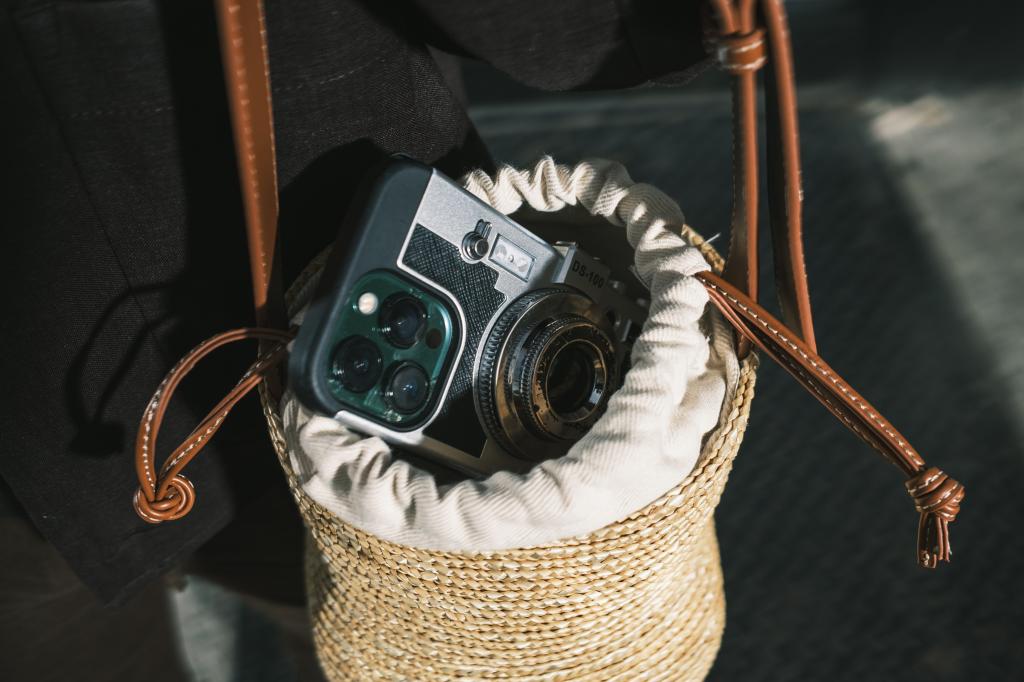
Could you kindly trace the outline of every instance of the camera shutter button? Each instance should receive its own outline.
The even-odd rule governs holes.
[[[466,258],[471,261],[477,261],[485,257],[491,248],[487,238],[491,230],[491,224],[484,220],[479,220],[476,225],[474,230],[466,234],[462,244],[463,252]]]
[[[474,232],[467,234],[463,242],[463,249],[467,258],[474,261],[479,260],[486,256],[489,250],[489,244],[486,238]]]

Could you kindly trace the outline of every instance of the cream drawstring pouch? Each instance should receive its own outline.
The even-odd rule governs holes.
[[[477,170],[462,179],[466,189],[497,210],[510,215],[524,205],[550,213],[576,204],[624,229],[623,242],[634,249],[636,274],[650,290],[650,313],[632,350],[632,365],[621,387],[611,398],[605,415],[562,457],[540,463],[525,473],[498,472],[484,479],[441,484],[431,474],[394,455],[388,444],[376,437],[364,437],[331,418],[311,413],[289,392],[282,397],[281,412],[291,465],[305,494],[344,521],[383,540],[417,548],[446,551],[484,551],[537,546],[592,532],[643,508],[683,481],[698,461],[705,436],[717,426],[724,401],[735,394],[739,372],[731,330],[707,305],[707,290],[692,275],[709,269],[677,204],[653,186],[633,182],[623,166],[606,160],[586,160],[571,168],[544,157],[531,171],[502,167],[494,177]],[[299,296],[307,301],[316,283],[309,282]]]

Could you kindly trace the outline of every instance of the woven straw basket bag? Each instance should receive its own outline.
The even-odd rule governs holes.
[[[725,614],[722,576],[712,514],[720,498],[746,425],[755,381],[755,355],[742,364],[738,386],[723,407],[719,426],[707,439],[698,466],[687,479],[637,513],[590,534],[539,547],[472,553],[429,551],[387,542],[349,525],[311,499],[302,489],[291,464],[280,414],[265,390],[261,394],[271,437],[309,533],[306,562],[307,584],[315,644],[322,664],[330,679],[435,680],[468,679],[571,680],[704,679],[720,646]],[[718,270],[724,265],[718,253],[687,227],[682,234]],[[315,263],[289,291],[289,305],[318,267]]]
[[[314,639],[324,672],[333,680],[703,680],[714,660],[724,628],[723,584],[713,516],[744,433],[752,399],[758,356],[775,360],[845,425],[898,468],[919,515],[917,563],[931,569],[950,558],[949,529],[964,496],[963,486],[922,459],[905,438],[816,353],[801,241],[801,190],[795,98],[787,28],[781,0],[709,1],[709,39],[734,83],[733,209],[728,259],[724,259],[691,229],[675,224],[685,242],[699,250],[713,270],[693,273],[724,321],[736,332],[739,371],[691,474],[653,502],[597,530],[566,539],[497,551],[432,551],[394,543],[350,525],[309,496],[296,475],[277,398],[281,389],[277,369],[295,335],[286,322],[301,304],[300,294],[322,268],[321,260],[311,264],[285,296],[276,285],[277,194],[265,38],[261,4],[216,0],[224,61],[244,203],[258,327],[225,332],[200,344],[175,366],[155,392],[142,417],[134,454],[139,485],[133,500],[138,516],[150,523],[170,522],[187,514],[195,503],[195,488],[182,471],[213,436],[237,401],[259,386],[270,435],[307,529],[306,576]],[[158,468],[156,460],[156,437],[168,404],[179,383],[199,361],[221,346],[248,338],[261,341],[261,354],[237,384]],[[769,58],[774,66],[765,82],[773,115],[767,117],[769,200],[782,322],[757,303],[757,212],[758,180],[756,72]]]

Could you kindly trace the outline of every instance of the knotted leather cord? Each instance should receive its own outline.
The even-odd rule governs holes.
[[[710,0],[719,35],[714,41],[720,66],[733,77],[733,209],[729,252],[722,278],[710,273],[698,274],[713,303],[738,332],[738,350],[742,356],[751,343],[781,365],[847,427],[907,475],[906,487],[921,515],[918,534],[918,562],[929,569],[951,557],[947,525],[956,518],[965,488],[938,469],[930,468],[902,435],[817,355],[802,246],[802,198],[795,88],[788,24],[781,0]],[[768,191],[777,291],[785,325],[756,303],[758,270],[757,239],[757,129],[755,73],[768,63],[770,72],[766,85]],[[758,9],[766,27],[755,26]]]
[[[194,504],[195,492],[193,485],[181,472],[214,435],[237,402],[266,378],[268,371],[285,357],[288,343],[294,336],[294,332],[259,328],[243,328],[222,333],[208,339],[197,346],[179,361],[160,384],[147,405],[136,439],[136,472],[140,485],[132,501],[139,516],[152,524],[179,518],[188,513]],[[246,371],[235,386],[207,415],[183,443],[174,450],[157,473],[155,463],[157,436],[171,397],[184,377],[203,359],[221,347],[244,339],[257,339],[270,342],[268,347]]]
[[[284,331],[287,319],[279,274],[277,247],[278,195],[268,56],[262,0],[215,0],[222,58],[242,196],[252,280],[255,317],[259,327],[234,330],[217,335],[197,346],[172,369],[154,394],[145,411],[136,440],[136,472],[140,485],[133,498],[135,512],[150,524],[179,518],[190,512],[195,500],[194,485],[180,472],[202,450],[238,401],[265,380],[275,395],[280,389],[280,361],[286,356],[286,345],[295,331]],[[221,346],[248,338],[260,341],[260,354],[228,395],[218,403],[183,443],[172,452],[157,474],[155,466],[156,439],[166,408],[179,382],[202,359]]]
[[[937,468],[929,468],[915,449],[885,418],[789,329],[743,293],[720,277],[710,272],[704,272],[697,275],[708,291],[711,301],[738,332],[784,368],[838,419],[866,443],[902,471],[907,478],[906,487],[921,516],[918,535],[918,561],[924,567],[935,568],[939,561],[949,561],[951,554],[948,536],[948,524],[955,519],[964,495],[963,486]]]
[[[732,237],[723,277],[707,272],[696,275],[708,290],[710,300],[737,331],[739,351],[744,354],[751,344],[779,363],[845,425],[903,472],[907,489],[920,515],[917,562],[930,569],[951,558],[948,525],[955,519],[964,496],[963,486],[937,468],[929,468],[904,437],[816,354],[803,256],[801,232],[801,194],[794,82],[786,16],[779,0],[762,0],[760,8],[767,30],[756,26],[758,3],[752,0],[710,0],[719,28],[715,42],[721,66],[733,76],[733,196]],[[185,516],[195,503],[195,486],[180,472],[210,440],[236,403],[277,368],[295,331],[251,328],[225,332],[198,345],[170,371],[147,405],[136,441],[136,470],[140,485],[133,499],[137,514],[149,523],[157,523]],[[259,152],[247,161],[239,158],[240,173],[250,176],[243,186],[258,319],[267,319],[268,297],[275,297],[272,252],[276,236],[276,180],[252,169],[254,159],[269,160],[274,176],[272,127],[255,136],[251,122],[270,121],[270,94],[261,3],[217,0],[223,46],[231,96],[237,154]],[[156,438],[169,401],[179,383],[199,361],[221,346],[245,339],[261,339],[261,355],[235,386],[155,473]],[[769,100],[768,188],[776,268],[776,285],[786,325],[778,321],[757,303],[757,121],[755,74],[770,58],[776,61],[766,88]],[[258,195],[269,186],[274,193],[273,203]]]

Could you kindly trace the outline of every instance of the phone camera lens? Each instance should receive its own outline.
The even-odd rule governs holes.
[[[391,371],[385,391],[385,397],[392,408],[401,413],[410,414],[416,412],[423,407],[427,400],[430,386],[429,377],[421,367],[411,362],[407,362],[398,365]]]
[[[359,336],[355,336],[347,339],[338,346],[334,353],[332,370],[335,378],[348,390],[355,393],[363,393],[370,389],[378,380],[382,372],[382,358],[379,350],[369,339]]]
[[[379,320],[382,331],[390,343],[399,348],[408,348],[414,345],[422,335],[426,325],[426,311],[424,305],[417,299],[404,293],[388,298],[382,307]]]

